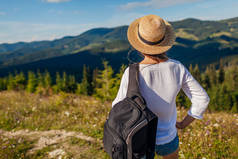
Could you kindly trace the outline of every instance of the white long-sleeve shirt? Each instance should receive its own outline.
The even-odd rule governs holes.
[[[207,107],[210,99],[205,90],[201,86],[193,77],[190,73],[185,66],[178,61],[173,59],[170,59],[166,61],[156,64],[139,64],[139,85],[141,94],[145,98],[148,108],[158,116],[158,121],[156,137],[156,144],[159,145],[167,143],[173,140],[176,136],[177,131],[176,126],[177,113],[176,106],[176,97],[179,92],[181,88],[192,102],[191,106],[187,113],[191,116],[197,119],[203,119],[203,114]],[[112,107],[117,103],[125,98],[127,93],[129,74],[129,66],[125,71],[122,77],[119,90],[116,97],[112,103]]]

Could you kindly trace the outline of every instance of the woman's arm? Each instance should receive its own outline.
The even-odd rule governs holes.
[[[122,100],[126,97],[127,90],[128,88],[129,72],[129,67],[127,67],[124,72],[121,79],[119,90],[118,90],[116,98],[114,99],[112,103],[112,107],[117,103]]]
[[[177,122],[176,125],[177,128],[182,129],[186,127],[192,122],[196,119],[200,119],[201,120],[210,100],[210,99],[206,92],[202,87],[194,78],[188,70],[184,67],[184,71],[182,83],[182,89],[192,103],[189,110],[188,109],[187,116],[181,122]]]
[[[193,116],[188,115],[180,122],[176,122],[176,128],[180,129],[184,129],[186,127],[196,119],[192,117]]]

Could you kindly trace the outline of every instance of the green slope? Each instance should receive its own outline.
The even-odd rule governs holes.
[[[77,36],[64,37],[64,38],[51,41],[42,41],[27,43],[22,42],[13,44],[0,44],[0,68],[5,68],[11,66],[30,63],[62,56],[88,51],[94,53],[111,53],[116,54],[120,52],[128,52],[130,46],[127,40],[126,34],[128,26],[120,26],[113,28],[97,28],[89,30]],[[218,60],[227,56],[237,54],[238,42],[238,17],[229,19],[217,21],[204,21],[190,18],[174,22],[171,22],[175,30],[177,37],[174,49],[169,52],[170,55],[178,59],[184,59],[185,63],[192,63],[196,62],[202,64],[209,64],[209,62],[214,62],[214,56]],[[86,59],[84,63],[89,63]],[[185,60],[190,59],[192,60]]]

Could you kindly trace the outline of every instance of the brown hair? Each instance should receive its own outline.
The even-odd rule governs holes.
[[[160,60],[166,60],[164,61],[168,60],[168,55],[167,57],[166,52],[163,52],[165,53],[152,55],[147,54],[143,54],[143,55],[148,57],[158,62],[158,63],[162,61]]]

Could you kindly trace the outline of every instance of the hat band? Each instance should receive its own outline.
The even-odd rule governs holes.
[[[149,45],[156,45],[160,43],[164,40],[165,36],[165,35],[162,37],[163,38],[158,41],[154,42],[149,41],[145,39],[140,35],[139,31],[138,30],[138,35],[140,39],[140,40]]]

